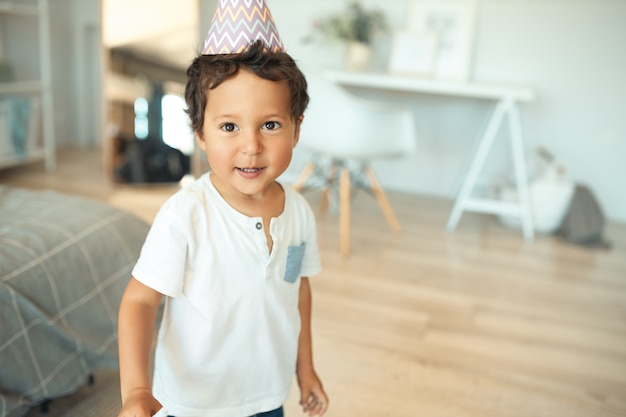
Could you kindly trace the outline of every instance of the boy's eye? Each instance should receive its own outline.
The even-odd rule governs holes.
[[[264,123],[264,128],[268,130],[274,130],[279,128],[280,127],[280,123],[275,121],[269,121]]]
[[[237,126],[233,123],[225,123],[220,126],[220,128],[223,130],[227,132],[233,132],[237,130]]]

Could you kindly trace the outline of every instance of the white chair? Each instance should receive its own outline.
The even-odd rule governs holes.
[[[311,100],[301,127],[299,147],[307,149],[313,156],[293,185],[296,190],[301,190],[317,179],[324,189],[322,200],[322,212],[327,209],[331,194],[338,184],[340,228],[340,246],[342,255],[348,255],[350,248],[350,202],[351,188],[356,187],[365,189],[373,192],[393,232],[400,232],[400,226],[370,164],[375,159],[402,157],[415,151],[416,143],[412,113],[406,108],[390,104],[365,100],[328,81],[308,74],[307,78]]]

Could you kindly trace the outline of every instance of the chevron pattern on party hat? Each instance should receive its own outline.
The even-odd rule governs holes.
[[[202,54],[207,55],[238,53],[243,51],[252,43],[257,40],[262,40],[267,49],[275,52],[284,51],[284,47],[279,35],[273,18],[264,0],[220,0],[216,11],[211,22],[210,28],[205,40]]]

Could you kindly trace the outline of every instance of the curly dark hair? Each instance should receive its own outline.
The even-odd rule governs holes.
[[[187,70],[187,81],[185,91],[186,111],[190,118],[192,130],[201,135],[204,122],[204,114],[210,90],[216,88],[224,81],[236,75],[240,68],[245,68],[260,77],[267,80],[286,83],[289,89],[291,98],[291,115],[295,122],[304,113],[309,101],[309,96],[307,92],[307,83],[304,75],[300,70],[291,56],[284,52],[273,52],[267,49],[262,41],[257,40],[241,53],[210,55],[200,55],[195,58]]]

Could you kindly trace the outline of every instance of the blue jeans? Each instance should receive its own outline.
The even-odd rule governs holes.
[[[280,408],[270,411],[256,414],[249,417],[284,417],[283,407],[280,407]],[[175,417],[173,416],[167,416],[170,417]]]
[[[283,407],[280,407],[280,408],[270,411],[256,414],[249,417],[284,417]]]

